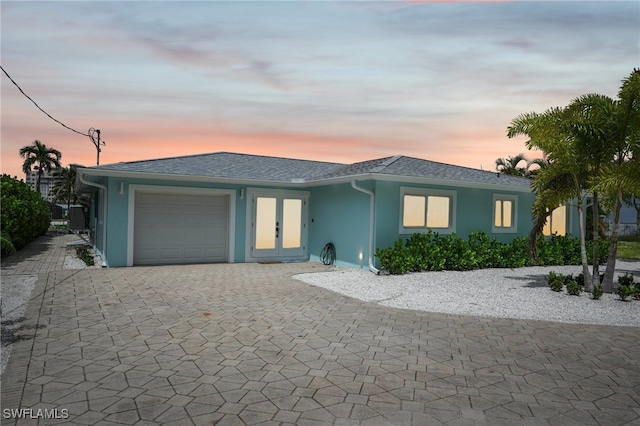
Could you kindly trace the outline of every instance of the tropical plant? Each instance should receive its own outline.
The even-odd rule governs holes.
[[[586,252],[586,242],[584,224],[584,209],[586,184],[588,177],[588,167],[581,159],[578,150],[577,136],[573,128],[575,118],[569,108],[550,108],[543,113],[528,113],[522,114],[513,120],[507,130],[507,134],[510,138],[520,135],[526,135],[530,139],[525,143],[528,149],[539,149],[544,152],[546,160],[537,171],[532,181],[532,188],[537,196],[532,207],[534,222],[529,238],[529,245],[533,261],[538,263],[536,246],[536,242],[553,210],[563,204],[573,199],[577,200],[577,206],[580,225],[580,236],[581,258],[584,277],[590,277],[589,268]]]
[[[60,160],[62,156],[61,152],[53,148],[48,147],[38,140],[35,140],[32,145],[23,146],[19,151],[20,157],[24,159],[23,166],[23,173],[29,173],[33,170],[37,170],[36,191],[40,194],[40,187],[41,179],[45,171],[50,172],[55,169],[61,167]]]
[[[613,288],[613,278],[615,270],[620,223],[620,213],[624,196],[635,193],[640,193],[640,134],[640,69],[634,69],[630,76],[623,80],[618,96],[611,114],[608,136],[610,144],[615,150],[614,160],[603,167],[602,172],[595,177],[592,184],[594,190],[607,194],[614,199],[614,220],[610,240],[609,253],[603,281],[603,287],[606,292],[611,292]]]
[[[76,169],[72,167],[63,167],[54,171],[54,176],[58,176],[62,179],[52,188],[52,194],[56,202],[67,202],[67,212],[69,212],[71,204],[75,204],[79,201],[75,191]]]
[[[529,164],[529,161],[524,154],[520,153],[512,157],[510,156],[506,158],[499,158],[495,160],[496,170],[503,174],[517,176],[526,176]],[[524,163],[524,166],[521,164]]]
[[[605,291],[611,292],[617,245],[622,195],[640,191],[640,167],[638,159],[640,132],[640,70],[634,70],[630,77],[624,80],[617,101],[603,95],[589,94],[576,98],[565,108],[552,108],[541,114],[533,113],[523,114],[512,121],[507,131],[508,136],[526,135],[530,138],[526,143],[527,147],[541,149],[548,160],[548,164],[541,168],[534,178],[532,186],[537,195],[532,211],[535,221],[530,237],[530,246],[542,229],[551,211],[560,205],[574,199],[578,202],[583,271],[588,291],[599,278],[599,243],[598,234],[600,193],[614,200],[614,226],[610,242],[607,266],[603,283]],[[583,213],[585,199],[588,192],[592,195],[594,210],[592,215],[593,233],[593,274],[588,274]],[[532,253],[535,258],[535,251],[532,247]]]

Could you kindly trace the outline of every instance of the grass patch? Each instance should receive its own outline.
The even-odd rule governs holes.
[[[640,260],[640,237],[625,237],[618,242],[617,255],[619,258],[633,260]]]

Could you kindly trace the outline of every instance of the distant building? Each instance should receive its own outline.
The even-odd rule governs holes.
[[[56,169],[51,172],[44,172],[41,178],[40,187],[40,193],[44,199],[50,202],[54,202],[54,198],[52,194],[53,188],[62,180],[62,176],[55,176],[54,174],[57,169]],[[35,191],[37,191],[36,187],[38,171],[37,170],[26,173],[26,178],[25,182]]]

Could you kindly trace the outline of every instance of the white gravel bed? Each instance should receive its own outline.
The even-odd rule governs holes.
[[[331,272],[301,274],[294,277],[308,284],[325,288],[350,297],[391,307],[452,314],[488,317],[541,320],[558,322],[626,326],[640,326],[640,300],[622,301],[614,294],[604,294],[600,300],[593,300],[588,292],[577,296],[571,296],[566,291],[554,292],[548,287],[544,277],[550,271],[578,275],[582,270],[582,266],[556,266],[552,267],[529,267],[514,269],[489,269],[469,271],[449,271],[414,273],[400,276],[386,275],[375,275],[367,270],[337,268]],[[629,271],[633,273],[636,281],[640,280],[640,262],[617,261],[617,271]]]

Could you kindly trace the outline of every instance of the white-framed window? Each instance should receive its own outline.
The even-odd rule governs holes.
[[[547,221],[543,229],[543,236],[550,236],[555,234],[563,236],[567,234],[567,209],[566,205],[562,205],[553,210],[551,214],[547,219]]]
[[[431,229],[439,233],[447,234],[455,232],[455,217],[456,191],[408,187],[401,187],[400,214],[400,234],[406,234],[424,231]]]
[[[493,194],[493,214],[492,233],[517,233],[517,203],[518,199],[517,195],[503,194]]]

